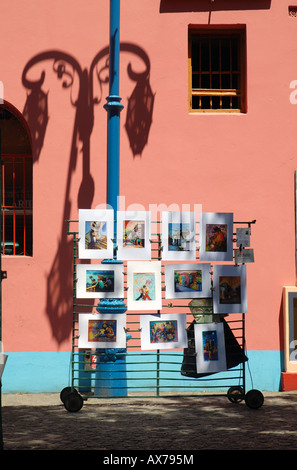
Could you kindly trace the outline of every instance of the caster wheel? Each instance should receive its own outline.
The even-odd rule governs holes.
[[[60,398],[63,403],[65,402],[65,398],[68,397],[66,396],[72,392],[73,392],[77,393],[76,390],[70,387],[65,387],[61,392],[60,394]]]
[[[79,411],[82,407],[83,405],[83,398],[76,392],[71,392],[65,397],[64,404],[64,405],[67,411],[71,412],[75,412]]]
[[[264,401],[264,397],[262,393],[260,391],[256,390],[250,390],[245,396],[245,401],[247,406],[253,409],[257,409],[261,407],[263,405]]]
[[[227,396],[230,402],[234,403],[238,403],[242,401],[244,397],[243,389],[239,386],[232,386],[234,387],[230,387],[227,393]]]

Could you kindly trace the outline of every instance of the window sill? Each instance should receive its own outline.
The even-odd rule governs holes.
[[[221,110],[223,111],[217,110],[204,110],[206,111],[200,110],[194,111],[190,110],[189,113],[189,115],[201,115],[209,115],[213,116],[224,115],[233,115],[240,116],[245,115],[248,113],[245,111],[233,110],[227,111],[229,110]]]

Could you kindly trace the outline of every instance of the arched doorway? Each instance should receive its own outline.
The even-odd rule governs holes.
[[[32,229],[33,217],[33,180],[32,176],[33,170],[32,148],[31,144],[30,133],[23,117],[20,112],[9,103],[5,102],[0,105],[1,156],[2,160],[1,194],[2,206],[2,244],[1,251],[2,255],[7,255],[14,256],[19,255],[32,256],[33,252],[32,241],[33,233]]]

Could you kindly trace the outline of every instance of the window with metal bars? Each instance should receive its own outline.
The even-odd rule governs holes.
[[[32,159],[31,146],[27,130],[16,114],[3,106],[0,106],[0,113],[1,147],[2,173],[1,183],[2,189],[1,199],[2,205],[2,244],[1,251],[2,255],[21,255],[32,256],[32,170],[33,164]]]
[[[245,49],[245,28],[243,27],[232,29],[207,29],[189,28],[189,106],[190,112],[242,112],[246,112],[246,96]]]

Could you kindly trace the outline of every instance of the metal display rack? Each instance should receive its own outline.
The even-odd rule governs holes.
[[[162,260],[162,242],[156,221],[156,233],[151,238],[152,260],[160,260],[162,264],[162,313],[187,313],[187,325],[188,347],[183,350],[165,350],[147,351],[141,350],[140,337],[140,313],[127,310],[125,299],[118,299],[126,315],[126,335],[127,341],[125,349],[86,349],[82,350],[78,348],[78,317],[85,314],[96,313],[99,304],[95,305],[93,300],[80,303],[76,297],[79,231],[71,229],[79,221],[67,221],[67,234],[73,238],[73,315],[71,369],[68,386],[61,391],[60,397],[66,409],[71,412],[79,411],[88,398],[117,398],[193,396],[226,396],[230,402],[237,403],[244,401],[249,408],[257,409],[261,407],[264,401],[263,395],[259,390],[253,389],[246,392],[246,370],[245,329],[245,314],[218,315],[213,313],[212,299],[207,303],[192,302],[193,299],[165,299],[164,264]],[[197,374],[192,328],[195,322],[205,323],[206,318],[211,318],[212,322],[223,322],[225,335],[226,351],[229,361],[226,371],[209,374]],[[254,222],[233,222],[238,225],[250,228]],[[127,266],[123,261],[123,270],[125,278]],[[125,297],[128,286],[125,281]],[[105,260],[109,263],[116,260]]]

